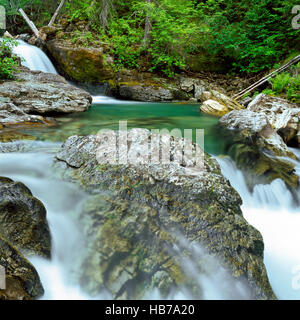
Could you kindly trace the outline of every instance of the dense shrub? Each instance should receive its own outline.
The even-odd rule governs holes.
[[[0,79],[9,79],[13,78],[13,73],[16,69],[18,65],[18,61],[17,58],[12,55],[12,49],[15,44],[16,46],[16,43],[12,40],[3,38],[0,42]]]
[[[269,95],[278,96],[282,96],[286,98],[292,102],[300,103],[300,62],[298,65],[292,68],[290,72],[281,73],[269,80],[272,86],[272,89],[266,89],[262,92]]]
[[[114,58],[116,68],[141,68],[153,71],[162,72],[169,76],[185,68],[190,56],[196,57],[205,54],[204,61],[225,61],[229,71],[236,72],[251,73],[269,69],[286,57],[293,50],[299,46],[300,38],[300,30],[293,30],[291,23],[293,17],[291,10],[295,4],[295,0],[145,0],[71,0],[66,3],[63,14],[75,25],[80,20],[85,21],[88,27],[89,36],[85,37],[82,33],[71,35],[75,44],[78,37],[85,46],[93,45],[97,40],[107,43]],[[7,9],[10,25],[19,25],[18,8],[22,6],[35,23],[39,26],[48,22],[60,0],[47,1],[43,0],[1,0]],[[145,42],[145,25],[151,25]]]

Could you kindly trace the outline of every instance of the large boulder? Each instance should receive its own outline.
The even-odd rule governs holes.
[[[146,72],[139,72],[132,70],[124,70],[116,75],[116,96],[121,99],[151,102],[160,102],[183,101],[189,100],[190,98],[194,97],[193,92],[193,83],[192,86],[192,90],[186,90],[185,85],[181,85],[181,81],[176,81],[153,76],[153,74]],[[188,82],[193,82],[188,79],[184,79]]]
[[[236,101],[234,99],[230,98],[224,94],[219,92],[215,90],[210,90],[212,91],[206,91],[202,92],[201,96],[201,100],[203,101],[202,105],[200,107],[201,112],[209,114],[215,116],[221,117],[227,113],[233,110],[240,110],[244,109],[244,107]]]
[[[157,88],[153,86],[134,85],[126,84],[120,84],[119,91],[119,95],[122,99],[140,101],[153,102],[168,101],[172,101],[174,100],[174,96],[173,92],[169,89],[159,87]]]
[[[51,239],[48,224],[46,218],[46,210],[42,203],[32,195],[31,191],[23,184],[19,182],[15,182],[9,178],[0,178],[0,234],[10,242],[15,247],[27,255],[39,255],[48,258],[50,257],[51,249]]]
[[[157,289],[164,298],[174,289],[187,289],[194,298],[204,298],[205,285],[196,283],[206,274],[207,255],[200,250],[194,252],[195,245],[214,257],[222,267],[228,272],[234,283],[243,281],[249,291],[248,298],[261,299],[274,299],[275,297],[270,286],[263,261],[264,244],[260,233],[245,221],[240,208],[241,198],[222,175],[217,162],[192,143],[191,153],[186,152],[184,158],[180,160],[180,155],[186,140],[165,135],[152,135],[159,143],[160,150],[167,146],[171,139],[170,163],[149,163],[150,152],[148,148],[150,131],[142,129],[134,129],[128,132],[127,142],[129,159],[134,160],[126,164],[113,164],[108,160],[115,151],[115,144],[109,140],[113,132],[84,137],[72,136],[65,143],[56,157],[55,167],[59,170],[64,178],[79,183],[91,195],[86,204],[82,217],[82,226],[88,238],[87,242],[88,246],[87,256],[83,264],[81,282],[87,289],[96,294],[106,288],[114,298],[133,299],[144,297],[146,291]],[[242,298],[235,291],[235,285],[231,283],[230,289],[234,298]],[[195,155],[197,151],[203,162],[195,165]],[[120,158],[123,162],[126,155],[120,154]],[[221,283],[216,286],[221,293]],[[116,143],[121,145],[117,134]],[[217,267],[216,274],[221,271]],[[190,271],[193,266],[195,271]]]
[[[1,285],[0,292],[0,300],[30,300],[39,298],[43,295],[44,291],[38,275],[36,271],[30,262],[24,258],[24,256],[9,242],[0,235],[0,266],[6,271],[1,275],[5,275],[5,290]]]
[[[17,81],[11,80],[1,83],[0,90],[0,125],[4,126],[36,123],[41,124],[52,123],[46,116],[52,116],[57,114],[78,112],[82,112],[87,110],[91,104],[92,98],[88,93],[71,85],[69,85],[63,77],[57,75],[44,73],[37,71],[30,71],[26,68],[22,67],[20,73],[16,73]]]
[[[269,96],[264,94],[260,94],[248,105],[248,109],[254,112],[259,113],[263,113],[267,116],[268,120],[272,126],[283,139],[285,143],[291,146],[296,147],[300,147],[300,106],[281,98]]]
[[[295,165],[293,161],[289,161],[288,158],[296,160],[296,157],[287,147],[282,139],[273,128],[269,121],[268,117],[263,113],[259,113],[248,110],[235,110],[228,113],[218,121],[222,129],[222,135],[227,137],[228,144],[227,151],[235,161],[238,167],[244,171],[246,180],[249,187],[253,189],[254,185],[258,183],[269,183],[278,178],[280,178],[286,183],[288,187],[294,188],[298,186],[298,177],[295,172]]]
[[[104,53],[102,48],[96,48],[76,47],[66,41],[55,40],[47,41],[47,47],[51,55],[57,63],[57,67],[69,78],[81,82],[104,82],[115,77],[111,66],[112,62],[106,54]]]

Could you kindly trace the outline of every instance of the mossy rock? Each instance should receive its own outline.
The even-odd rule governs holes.
[[[5,267],[5,275],[6,279],[5,283],[7,288],[0,290],[0,300],[27,300],[38,299],[43,295],[44,291],[38,275],[36,271],[29,261],[25,259],[23,255],[9,242],[0,235],[0,266]]]
[[[65,75],[70,79],[81,82],[104,82],[114,78],[114,72],[106,61],[105,55],[101,49],[95,48],[75,47],[64,42],[60,42],[57,40],[52,40],[47,43],[47,47],[52,57],[57,63],[58,68],[62,70],[63,74]]]
[[[28,255],[38,255],[49,258],[51,253],[51,238],[48,224],[46,218],[46,210],[42,203],[32,195],[31,191],[23,184],[19,182],[15,182],[10,179],[0,177],[0,234],[14,245],[19,250]]]
[[[183,140],[175,137],[171,138],[171,164],[140,164],[116,165],[99,163],[101,156],[110,152],[102,150],[105,137],[101,135],[82,137],[71,136],[62,147],[56,158],[55,166],[65,179],[77,182],[91,195],[88,199],[81,218],[87,237],[89,246],[86,259],[82,268],[82,285],[92,293],[99,294],[106,287],[115,299],[138,299],[143,297],[148,290],[163,288],[161,294],[167,295],[175,288],[188,288],[199,299],[203,298],[204,287],[195,284],[195,278],[184,269],[183,260],[189,261],[195,268],[198,277],[204,276],[212,270],[221,271],[217,267],[207,268],[208,256],[214,257],[219,261],[211,265],[221,265],[237,282],[242,281],[249,290],[249,298],[260,299],[276,299],[269,283],[263,260],[263,242],[261,234],[245,221],[240,208],[241,198],[222,175],[220,168],[214,159],[204,153],[204,166],[193,170],[196,174],[192,174],[187,163],[191,163],[189,158],[183,166],[174,160],[176,151],[183,144]],[[147,151],[140,146],[141,141],[148,142],[149,130],[134,129],[129,132],[129,153],[139,151],[140,157],[147,157]],[[194,246],[202,248],[201,252],[195,255],[193,251]],[[198,146],[193,145],[194,152]]]

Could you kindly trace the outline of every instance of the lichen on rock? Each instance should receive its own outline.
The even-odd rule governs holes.
[[[275,123],[283,123],[279,118],[285,117],[280,111],[277,117],[274,113],[274,108],[268,110],[267,105],[261,107],[262,96],[250,104],[248,110],[235,110],[228,113],[219,120],[219,123],[222,135],[227,138],[227,144],[226,151],[234,160],[238,168],[244,172],[246,181],[251,191],[256,184],[267,184],[278,178],[283,180],[289,188],[293,189],[297,187],[299,182],[299,178],[295,172],[295,164],[296,156],[289,149],[280,135],[278,134],[281,128],[286,128],[286,125],[276,127]],[[289,109],[297,113],[300,109]]]
[[[149,164],[143,161],[150,153],[140,147],[141,136],[150,134],[148,130],[134,129],[128,132],[129,153],[140,153],[141,162],[134,164],[104,164],[98,161],[104,136],[69,137],[56,157],[55,165],[65,179],[76,181],[91,195],[86,204],[82,216],[82,225],[88,237],[89,251],[82,268],[82,285],[95,294],[106,288],[114,298],[123,299],[142,298],[148,289],[159,289],[164,298],[174,288],[178,289],[186,287],[193,291],[193,282],[180,263],[178,254],[173,248],[180,245],[182,236],[189,244],[183,250],[187,256],[192,256],[200,271],[205,263],[205,256],[193,256],[192,250],[192,243],[200,246],[210,254],[216,257],[233,278],[245,281],[250,292],[250,297],[256,299],[274,299],[275,297],[270,286],[263,261],[263,241],[260,233],[245,221],[240,208],[242,201],[237,193],[223,176],[216,161],[204,153],[203,167],[195,169],[176,161],[172,161],[168,164]],[[184,139],[161,135],[161,142],[171,138],[171,159],[173,159]],[[203,297],[203,287],[195,291],[195,297]],[[185,159],[186,163],[192,163]]]
[[[38,255],[49,258],[51,253],[51,238],[48,223],[46,219],[46,210],[43,204],[33,196],[30,190],[23,184],[19,182],[15,182],[9,178],[0,178],[0,234],[13,244],[17,249],[28,255]]]

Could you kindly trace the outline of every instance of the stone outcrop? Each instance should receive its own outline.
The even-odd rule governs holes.
[[[30,71],[26,68],[22,67],[20,73],[16,73],[15,76],[18,81],[12,80],[1,83],[0,88],[0,126],[35,124],[52,124],[54,120],[47,117],[64,113],[82,112],[87,110],[91,104],[92,100],[91,96],[86,92],[73,86],[69,85],[63,77],[56,75],[33,71]]]
[[[0,265],[5,268],[6,281],[6,289],[0,289],[0,300],[29,300],[36,299],[42,296],[44,292],[43,288],[38,275],[36,271],[29,261],[25,259],[23,255],[9,242],[3,238],[0,233]]]
[[[235,281],[245,281],[251,298],[260,299],[275,299],[269,283],[263,261],[263,251],[264,245],[260,233],[245,221],[240,208],[242,201],[237,193],[223,176],[216,161],[201,151],[202,165],[194,166],[195,158],[191,157],[200,150],[193,143],[190,154],[186,153],[182,162],[180,158],[180,151],[185,143],[183,139],[162,135],[156,135],[162,149],[171,140],[170,164],[149,164],[149,130],[134,129],[128,132],[128,158],[136,160],[126,165],[112,164],[106,162],[114,151],[114,143],[107,143],[107,134],[86,137],[72,136],[65,143],[56,157],[55,168],[59,170],[64,178],[79,183],[90,195],[81,218],[83,227],[88,237],[88,254],[83,264],[81,282],[90,292],[97,294],[106,288],[114,298],[123,299],[143,298],[146,291],[158,289],[164,298],[175,288],[187,288],[197,298],[203,297],[205,287],[195,285],[189,272],[184,271],[177,248],[182,253],[185,260],[192,261],[198,271],[197,278],[201,278],[206,260],[205,255],[193,252],[193,245],[200,246],[219,261]],[[182,248],[182,238],[189,244]]]
[[[46,210],[42,203],[32,195],[31,191],[23,184],[19,182],[15,182],[10,179],[0,177],[0,234],[13,244],[18,249],[28,256],[29,255],[38,255],[49,258],[51,253],[51,239],[48,224],[46,218]]]
[[[150,102],[170,102],[176,100],[180,100],[180,93],[174,88],[173,90],[169,88],[156,87],[151,85],[150,86],[136,85],[124,84],[120,84],[118,92],[119,97],[123,99],[130,100]]]
[[[219,121],[220,126],[224,129],[221,134],[228,137],[227,153],[235,160],[237,167],[243,170],[248,186],[252,189],[256,183],[270,183],[275,179],[280,178],[290,187],[294,188],[298,186],[298,178],[294,170],[295,164],[287,158],[296,159],[296,156],[289,150],[284,142],[270,123],[268,118],[264,113],[247,110],[234,110],[222,117]]]
[[[248,109],[254,112],[258,113],[262,113],[266,115],[269,121],[272,126],[282,138],[286,144],[295,147],[300,147],[300,106],[296,104],[291,103],[284,99],[276,97],[268,96],[264,94],[260,94],[248,105]]]
[[[48,224],[46,220],[46,212],[45,208],[41,202],[33,196],[29,189],[23,184],[4,177],[0,177],[0,266],[5,269],[5,288],[0,287],[0,299],[9,300],[27,300],[36,299],[42,296],[44,291],[37,272],[28,260],[23,256],[38,255],[46,258],[50,258],[51,246],[51,239]]]
[[[111,67],[112,59],[103,52],[103,48],[95,48],[77,47],[64,41],[56,40],[47,41],[47,47],[51,55],[57,63],[57,67],[69,78],[80,82],[102,82],[114,78],[114,74]]]

